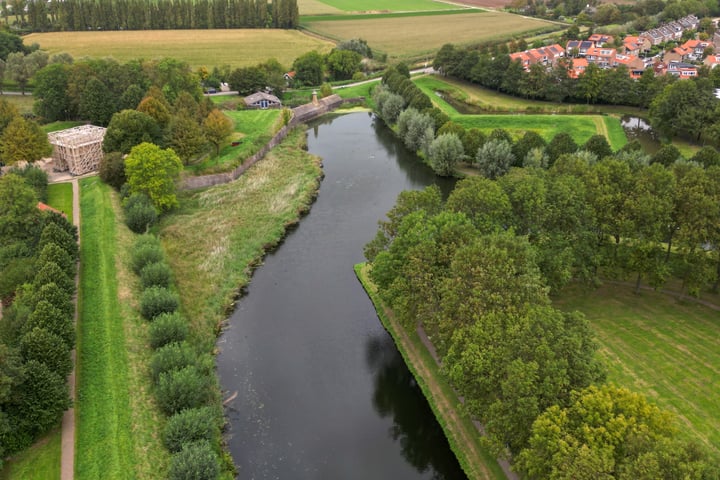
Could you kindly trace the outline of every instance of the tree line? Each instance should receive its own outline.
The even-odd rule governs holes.
[[[483,423],[495,453],[508,457],[524,478],[639,478],[643,479],[712,478],[719,473],[706,452],[679,434],[679,425],[672,416],[649,403],[645,397],[605,383],[605,366],[596,359],[596,346],[588,322],[580,312],[563,312],[552,306],[551,294],[574,280],[593,284],[603,278],[641,278],[656,287],[670,275],[680,276],[687,290],[703,289],[716,279],[720,169],[680,161],[669,168],[657,163],[648,165],[625,153],[591,162],[585,154],[564,154],[548,169],[537,167],[515,168],[494,180],[480,176],[461,180],[445,202],[437,186],[401,194],[365,251],[378,292],[407,330],[423,329],[436,347],[444,372],[464,399],[467,410]]]
[[[277,28],[288,29],[297,28],[299,21],[298,0],[275,0],[270,2],[255,0],[160,0],[149,2],[134,0],[52,0],[48,2],[36,1],[13,0],[2,10],[7,24],[11,15],[15,15],[20,28],[31,32],[60,31],[195,29],[256,28]]]
[[[72,368],[70,352],[76,342],[73,319],[75,308],[72,298],[75,292],[76,261],[78,257],[77,230],[65,217],[55,212],[40,211],[37,201],[46,198],[47,175],[39,169],[29,166],[0,177],[0,298],[4,307],[2,322],[0,322],[0,466],[4,457],[25,448],[59,422],[65,409],[71,406],[66,378]]]
[[[519,61],[511,61],[509,54],[483,47],[479,49],[456,47],[447,43],[438,52],[434,60],[433,67],[444,74],[486,87],[501,92],[526,98],[558,102],[599,103],[636,106],[649,109],[650,122],[664,135],[670,137],[680,134],[692,139],[701,139],[716,144],[720,125],[717,120],[720,103],[714,96],[714,89],[720,87],[720,70],[701,67],[697,78],[679,80],[673,75],[655,76],[653,69],[646,69],[639,80],[632,79],[626,66],[622,65],[612,69],[602,69],[593,64],[588,65],[585,73],[576,78],[570,77],[571,58],[562,58],[552,67],[534,63],[527,73]],[[681,107],[683,115],[677,114]]]

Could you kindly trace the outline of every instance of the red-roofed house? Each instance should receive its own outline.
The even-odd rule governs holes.
[[[38,202],[37,207],[39,210],[49,212],[55,213],[67,218],[67,215],[63,212],[56,209],[42,202]]]
[[[707,57],[706,57],[703,63],[711,68],[711,69],[716,67],[720,62],[720,54],[714,54]]]
[[[613,68],[616,64],[615,60],[616,54],[616,50],[611,48],[591,48],[590,50],[589,48],[585,57],[588,61],[588,62],[597,64],[600,68]]]
[[[511,61],[520,61],[526,71],[534,64],[540,64],[548,66],[555,65],[559,59],[563,57],[565,52],[563,48],[559,45],[555,44],[550,46],[518,52],[510,54]]]
[[[572,78],[577,78],[584,73],[588,65],[587,59],[583,58],[572,59],[572,67],[569,72],[569,76]]]
[[[644,70],[645,66],[643,60],[633,55],[616,54],[615,58],[616,66],[621,64],[626,66],[629,71],[640,71]]]
[[[587,40],[593,43],[595,47],[602,47],[608,44],[613,43],[614,39],[612,36],[597,33],[593,33],[595,34],[590,35]]]
[[[628,36],[623,39],[624,53],[631,55],[638,55],[642,53],[648,52],[651,48],[651,44],[647,37],[632,36]]]
[[[712,45],[711,42],[701,40],[693,39],[686,42],[680,46],[686,52],[686,57],[691,60],[699,60],[702,56],[706,48]]]

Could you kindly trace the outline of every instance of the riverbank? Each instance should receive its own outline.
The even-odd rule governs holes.
[[[481,438],[472,420],[462,413],[461,401],[443,377],[437,362],[416,331],[411,333],[404,330],[394,318],[392,311],[387,307],[377,294],[377,290],[368,277],[368,265],[363,263],[355,266],[355,273],[372,301],[379,317],[385,328],[393,338],[406,363],[416,380],[444,431],[451,448],[468,478],[474,480],[506,479],[507,477],[500,466],[490,453],[482,444]]]

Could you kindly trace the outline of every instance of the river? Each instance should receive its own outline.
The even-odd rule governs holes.
[[[308,151],[323,158],[325,177],[311,211],[255,272],[246,294],[240,301],[219,341],[218,370],[223,390],[238,395],[228,406],[228,445],[242,479],[323,479],[344,480],[461,479],[465,478],[418,386],[377,317],[374,308],[354,274],[353,265],[363,260],[362,246],[374,237],[378,222],[393,205],[401,190],[422,188],[437,182],[446,194],[453,182],[440,180],[401,145],[382,123],[364,112],[323,118],[308,130]]]

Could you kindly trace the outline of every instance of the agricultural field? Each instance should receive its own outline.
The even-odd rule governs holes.
[[[690,438],[698,439],[716,458],[720,460],[720,397],[716,394],[720,389],[720,352],[717,341],[720,336],[720,324],[717,311],[692,302],[680,303],[672,296],[644,290],[639,296],[634,294],[631,286],[606,285],[593,292],[569,291],[561,300],[554,302],[563,310],[579,310],[587,316],[596,334],[601,354],[609,367],[609,381],[645,394],[660,407],[673,411],[679,418],[679,428]]]
[[[156,59],[170,57],[187,62],[192,68],[228,65],[232,68],[255,65],[272,57],[289,68],[297,57],[313,49],[325,54],[332,49],[332,43],[302,33],[296,30],[262,29],[186,30],[67,32],[35,33],[23,37],[25,44],[29,45],[35,43],[52,55],[65,51],[77,59],[83,57],[111,57],[121,62],[137,59]]]
[[[355,0],[319,0],[323,3],[343,12],[365,12],[369,13],[388,12],[429,11],[440,10],[457,9],[457,5],[433,0],[363,0],[359,1]],[[302,15],[302,0],[299,3]]]
[[[371,48],[388,54],[390,61],[405,60],[413,61],[431,58],[442,45],[450,41],[457,45],[466,45],[515,36],[526,36],[535,32],[561,28],[549,22],[496,11],[466,10],[461,13],[442,15],[438,11],[431,14],[399,15],[365,15],[356,19],[325,21],[317,18],[311,21],[301,18],[301,26],[313,33],[338,41],[359,38],[366,40]]]
[[[318,0],[297,0],[300,16],[309,15],[331,15],[343,13],[342,11]]]

